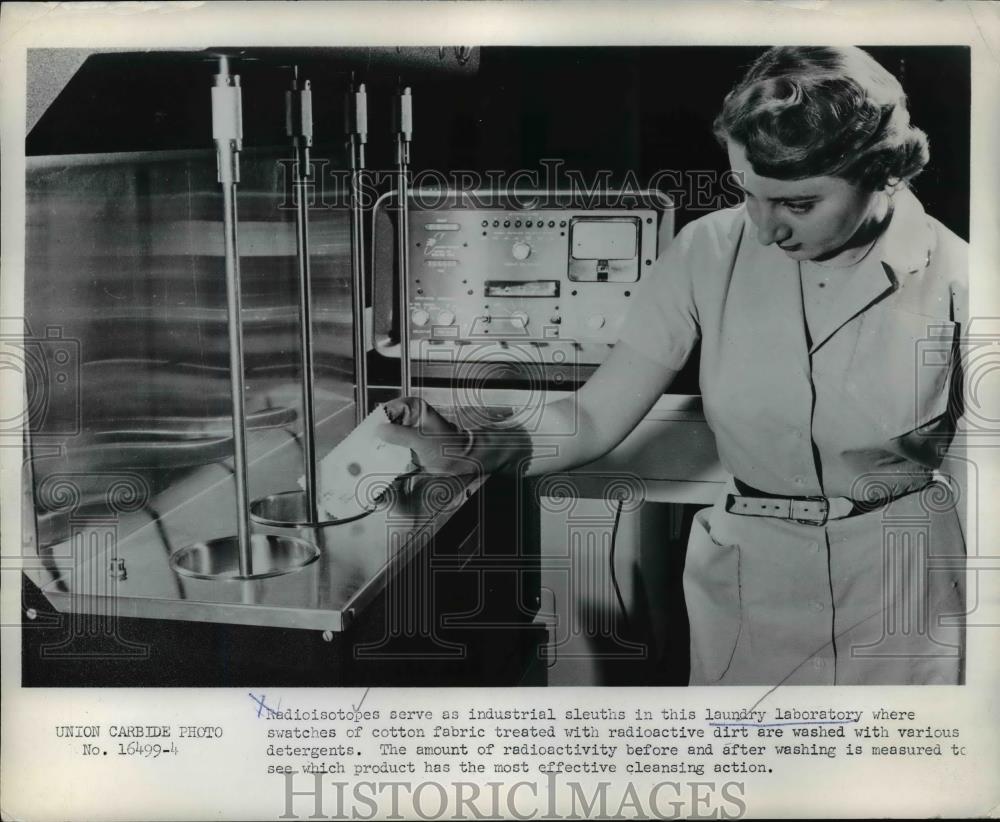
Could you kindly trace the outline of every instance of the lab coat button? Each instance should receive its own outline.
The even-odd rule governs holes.
[[[823,668],[825,664],[824,660],[820,658],[813,659],[813,666],[818,669]]]
[[[797,485],[801,485],[804,483],[804,479],[802,476],[798,475],[794,477],[793,478],[793,482]]]
[[[819,612],[824,609],[824,604],[818,601],[813,601],[811,604],[812,610]]]
[[[815,541],[811,541],[808,545],[809,549],[815,553],[818,553],[820,548],[819,543]]]

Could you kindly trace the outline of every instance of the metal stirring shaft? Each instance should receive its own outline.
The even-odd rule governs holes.
[[[214,76],[214,85],[211,91],[213,136],[217,151],[218,180],[222,186],[224,211],[223,215],[228,334],[229,339],[234,457],[234,473],[237,509],[237,530],[240,575],[246,577],[253,573],[250,534],[247,480],[247,453],[244,387],[240,275],[237,229],[238,222],[236,192],[239,181],[239,153],[242,148],[242,113],[239,75],[230,75],[228,58],[222,55],[219,59],[219,73]]]
[[[398,263],[401,390],[403,397],[411,394],[412,382],[410,354],[409,317],[410,312],[408,283],[409,267],[408,200],[410,150],[413,129],[411,89],[406,86],[396,98],[395,117],[397,177],[397,223],[396,227]]]
[[[302,381],[303,435],[306,517],[309,522],[319,522],[317,469],[315,444],[314,367],[312,320],[312,286],[309,253],[309,237],[308,214],[309,204],[310,150],[313,139],[312,100],[309,80],[300,81],[298,67],[294,66],[291,89],[286,92],[286,134],[292,138],[296,161],[294,182],[297,199],[296,218],[297,264],[299,284],[299,316]]]
[[[364,228],[361,196],[362,176],[365,169],[365,146],[367,142],[367,97],[364,83],[356,86],[352,83],[345,102],[345,113],[348,155],[350,168],[352,284],[352,297],[356,378],[356,424],[360,424],[367,415],[367,373],[365,327],[365,314],[366,300],[364,256]]]

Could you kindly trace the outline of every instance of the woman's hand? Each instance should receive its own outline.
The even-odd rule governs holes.
[[[474,439],[473,433],[459,430],[423,399],[411,396],[389,401],[382,407],[389,421],[379,425],[375,433],[386,442],[409,448],[418,467],[429,473],[458,474],[474,473],[482,469],[470,456]]]
[[[415,462],[429,473],[464,474],[510,472],[531,476],[567,470],[599,458],[620,443],[639,423],[676,375],[676,371],[643,355],[624,343],[618,343],[598,369],[578,391],[570,393],[544,407],[546,433],[538,431],[541,422],[528,431],[517,417],[498,425],[469,432],[458,429],[421,398],[409,397],[390,401],[384,407],[389,420],[378,427],[376,434],[386,442],[410,448]]]

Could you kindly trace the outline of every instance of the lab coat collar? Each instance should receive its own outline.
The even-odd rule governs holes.
[[[878,252],[882,262],[889,266],[897,276],[917,273],[929,266],[931,257],[936,248],[936,235],[930,220],[919,201],[908,187],[897,193],[893,198],[894,213],[889,225],[873,251]]]
[[[893,199],[893,214],[888,226],[858,267],[848,274],[849,280],[844,285],[825,325],[814,331],[810,351],[811,355],[840,329],[867,308],[904,286],[906,278],[928,267],[935,245],[935,235],[922,205],[908,188],[897,193]]]

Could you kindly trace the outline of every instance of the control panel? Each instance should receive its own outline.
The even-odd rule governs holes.
[[[542,195],[520,208],[493,198],[466,196],[449,198],[445,208],[420,208],[416,197],[408,209],[408,327],[412,360],[487,360],[497,345],[549,348],[557,361],[599,365],[618,337],[626,316],[656,258],[661,237],[671,238],[672,215],[632,196],[632,207],[580,208]]]

